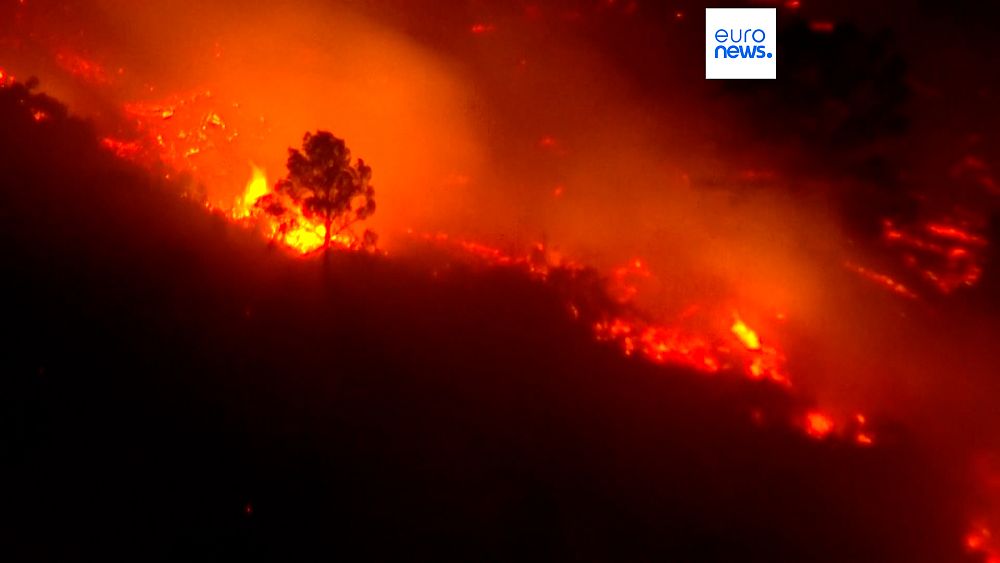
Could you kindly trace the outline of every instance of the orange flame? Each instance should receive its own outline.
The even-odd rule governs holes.
[[[261,224],[269,238],[302,255],[307,255],[323,248],[325,237],[325,226],[307,219],[300,208],[288,201],[289,218],[281,220],[261,210],[257,205],[261,198],[274,193],[267,180],[265,171],[251,163],[251,178],[247,183],[242,195],[236,198],[230,214],[234,219]],[[351,233],[336,233],[331,238],[332,244],[345,249],[355,248],[358,242]]]
[[[828,415],[815,411],[811,411],[806,414],[806,431],[809,436],[819,439],[827,436],[833,431],[834,427],[833,421]]]
[[[738,316],[734,314],[734,321],[731,327],[732,332],[744,345],[749,350],[756,351],[761,349],[761,345],[760,340],[756,332],[747,326]]]
[[[243,219],[249,217],[252,213],[253,208],[257,201],[269,192],[268,184],[265,171],[251,163],[252,176],[248,182],[244,191],[236,200],[232,212],[232,216],[237,219]]]

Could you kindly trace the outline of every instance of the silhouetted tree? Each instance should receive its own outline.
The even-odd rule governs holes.
[[[326,131],[304,134],[302,150],[290,148],[287,163],[288,175],[276,183],[275,192],[280,196],[285,196],[300,207],[304,217],[325,227],[324,243],[323,248],[328,249],[334,236],[348,231],[355,238],[357,246],[368,247],[375,245],[376,233],[366,229],[360,238],[351,229],[354,224],[371,216],[375,212],[374,190],[371,184],[372,170],[360,158],[352,165],[350,151],[343,140]],[[283,206],[273,201],[262,202],[266,211],[274,215],[282,215],[287,211]]]

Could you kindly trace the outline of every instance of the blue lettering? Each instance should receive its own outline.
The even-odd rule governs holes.
[[[752,58],[772,58],[773,54],[766,51],[762,44],[766,38],[766,33],[762,28],[750,29],[716,29],[714,36],[718,43],[730,42],[738,44],[745,43],[745,45],[716,45],[714,58],[741,58],[745,59]],[[751,45],[751,41],[756,45]]]

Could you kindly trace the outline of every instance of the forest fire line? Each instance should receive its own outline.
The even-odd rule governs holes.
[[[231,169],[239,153],[241,132],[230,124],[219,111],[240,112],[239,102],[219,102],[209,88],[184,95],[171,96],[158,102],[132,102],[124,104],[123,111],[134,123],[142,138],[130,140],[107,137],[104,144],[122,157],[136,159],[157,158],[176,170],[227,176],[232,184]],[[946,296],[959,288],[975,286],[983,273],[983,249],[988,243],[985,237],[957,223],[929,221],[908,230],[898,226],[889,218],[883,221],[883,239],[888,246],[903,250],[903,266],[917,274],[920,280]],[[272,239],[304,255],[315,253],[324,237],[324,229],[299,218],[285,224],[268,226],[264,230]],[[103,66],[71,50],[62,50],[55,54],[58,64],[71,74],[96,86],[107,87],[112,83]],[[909,285],[886,274],[848,260],[845,268],[907,299],[918,299],[921,295]],[[259,116],[256,131],[241,134],[259,140],[267,131],[265,117]],[[357,244],[356,237],[338,235],[334,237],[338,245],[346,247]],[[493,30],[492,24],[474,24],[474,33],[486,33]],[[551,136],[543,136],[540,146],[550,150],[556,143]],[[228,206],[222,201],[210,206],[226,211]],[[124,74],[124,69],[119,68],[117,74]]]
[[[792,381],[784,366],[786,362],[784,355],[777,347],[764,344],[758,334],[735,311],[728,335],[723,333],[712,336],[674,326],[650,323],[635,316],[622,313],[612,316],[600,310],[582,313],[583,305],[570,300],[567,307],[574,319],[583,320],[596,316],[600,319],[592,322],[593,335],[599,341],[613,343],[627,356],[637,356],[655,364],[682,366],[707,375],[729,372],[739,373],[750,380],[770,383],[791,390]],[[492,267],[512,267],[520,269],[541,282],[546,282],[553,271],[582,272],[586,267],[558,256],[551,256],[543,244],[537,243],[530,255],[516,256],[487,245],[452,237],[445,233],[416,233],[411,230],[407,233],[424,242],[447,245],[453,250],[462,252]],[[788,421],[809,437],[819,440],[836,435],[861,447],[874,446],[875,434],[868,428],[866,416],[859,413],[838,425],[831,414],[816,409],[802,414],[800,419]],[[636,259],[627,265],[613,270],[603,289],[619,304],[628,304],[620,296],[627,295],[629,300],[637,296],[632,285],[625,291],[613,289],[624,283],[623,271],[640,270],[646,275],[652,275],[644,268],[642,260]]]
[[[753,381],[765,381],[791,389],[792,382],[784,367],[784,354],[774,346],[764,344],[756,332],[734,311],[728,333],[712,336],[623,316],[606,316],[592,323],[593,336],[600,341],[615,343],[626,356],[638,355],[656,364],[684,366],[706,374],[736,370]],[[228,207],[208,204],[209,209],[223,213],[237,223],[260,229],[271,240],[285,247],[295,255],[309,257],[324,248],[324,226],[305,217],[301,210],[293,207],[290,219],[280,222],[262,211],[259,203],[275,193],[263,169],[250,163],[251,177],[246,183],[243,193]],[[447,245],[452,249],[494,267],[516,267],[544,283],[552,270],[573,271],[584,270],[584,266],[557,255],[540,243],[534,244],[530,253],[515,255],[479,242],[450,236],[446,233],[416,233],[410,228],[407,235],[429,243]],[[182,127],[173,134],[179,141],[194,143],[182,152],[174,142],[165,140],[162,133],[156,133],[156,146],[162,153],[161,162],[193,166],[189,159],[199,152],[198,143],[212,143],[212,132],[226,130],[225,121],[213,110],[202,108],[190,128]],[[604,290],[619,304],[628,304],[637,297],[638,289],[631,280],[652,277],[643,259],[636,259],[612,271]],[[180,110],[192,103],[212,97],[209,91],[202,95],[196,94],[175,105],[129,106],[129,114],[141,119],[140,128],[152,134],[159,129],[149,124],[173,121]],[[812,412],[803,416],[802,422],[790,421],[812,438],[823,439],[832,433],[834,426],[831,416],[820,412]],[[124,142],[106,138],[103,144],[120,157],[133,160],[140,151],[138,142]],[[339,233],[331,240],[336,247],[345,250],[358,249],[358,239],[351,233]],[[870,446],[874,440],[870,432],[856,430],[853,440],[857,445]],[[222,138],[231,143],[239,136],[238,131],[231,131]],[[570,301],[567,306],[579,316],[579,305]]]
[[[758,333],[734,312],[728,329],[711,336],[626,316],[607,316],[591,321],[594,335],[598,340],[615,343],[626,356],[638,355],[653,363],[685,366],[706,374],[735,370],[752,380],[768,382],[790,388],[793,382],[784,369],[785,355],[775,346],[764,344]],[[131,115],[143,137],[129,141],[108,137],[102,140],[103,146],[118,157],[147,165],[161,163],[175,174],[187,170],[205,172],[203,163],[191,161],[196,156],[223,152],[241,137],[213,107],[211,91],[206,91],[177,98],[171,103],[127,104],[125,113]],[[323,248],[324,227],[306,218],[300,209],[291,208],[291,218],[281,222],[262,212],[257,203],[275,193],[263,170],[251,164],[251,178],[246,182],[243,193],[227,206],[205,203],[209,209],[222,213],[237,223],[260,229],[270,239],[289,249],[294,255],[309,256]],[[414,235],[419,239],[448,246],[493,266],[520,268],[544,283],[553,269],[580,270],[583,266],[554,255],[543,244],[537,244],[528,255],[514,255],[478,242],[438,233]],[[636,297],[637,290],[630,280],[652,276],[642,259],[635,259],[625,266],[614,270],[605,288],[618,304],[627,304]],[[830,416],[819,411],[803,415],[802,422],[790,421],[811,437],[821,439],[831,434],[835,426]],[[330,239],[334,246],[343,249],[357,248],[357,239],[350,234],[338,234]],[[870,432],[857,431],[852,441],[859,445],[870,445],[874,440]],[[225,154],[217,164],[223,167],[232,154]],[[578,312],[578,304],[570,302],[566,306]]]
[[[126,103],[124,110],[135,122],[139,131],[145,134],[145,140],[125,141],[108,137],[104,144],[123,158],[142,159],[143,152],[177,170],[189,170],[202,175],[230,168],[239,151],[241,132],[232,126],[216,108],[220,105],[209,89],[184,96],[176,96],[158,103]],[[953,224],[928,222],[923,225],[923,237],[904,231],[888,219],[883,222],[885,244],[904,250],[904,266],[918,273],[920,280],[946,295],[961,287],[976,285],[982,273],[982,249],[988,244],[985,238]],[[267,194],[261,189],[268,184],[257,176],[263,173],[251,164],[255,175],[230,207],[221,202],[209,205],[245,222],[264,223],[262,230],[270,239],[304,256],[313,255],[322,245],[325,233],[323,226],[305,219],[301,213],[293,213],[290,219],[282,223],[260,218],[261,214],[252,212],[253,202]],[[920,294],[907,283],[852,261],[846,261],[844,267],[906,299],[920,299]],[[753,377],[768,377],[774,370],[763,354],[750,367]],[[642,263],[617,269],[613,274],[617,277],[649,277]],[[340,248],[358,246],[357,236],[339,233],[332,239]],[[636,291],[633,285],[621,283],[615,287],[622,292],[617,296],[620,301],[630,301]],[[260,138],[266,131],[266,121],[262,115],[257,121],[259,127],[249,137]],[[496,256],[498,263],[511,263],[519,260],[512,257],[503,258]],[[467,252],[477,253],[476,243],[465,242]],[[238,113],[240,103],[223,104]]]
[[[942,294],[947,295],[962,287],[972,287],[979,281],[983,270],[983,250],[987,243],[986,237],[973,232],[966,227],[949,223],[927,222],[920,226],[923,233],[899,227],[892,220],[886,219],[883,223],[883,237],[887,245],[904,250],[903,262],[906,267],[918,273],[922,280],[930,284]]]

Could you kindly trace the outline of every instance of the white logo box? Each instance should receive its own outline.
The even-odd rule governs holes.
[[[706,79],[776,79],[777,46],[776,29],[776,8],[706,8]]]

